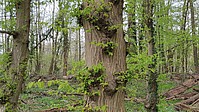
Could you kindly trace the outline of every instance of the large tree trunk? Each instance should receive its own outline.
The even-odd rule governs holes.
[[[104,88],[100,83],[92,83],[89,85],[88,92],[95,91],[99,91],[99,95],[93,95],[87,96],[87,105],[93,109],[97,106],[106,106],[106,112],[125,112],[124,103],[124,91],[122,87],[125,86],[125,81],[120,80],[118,76],[125,75],[126,67],[126,48],[123,31],[122,24],[122,18],[123,0],[116,0],[118,1],[110,0],[105,0],[103,4],[99,0],[95,0],[93,3],[83,2],[83,10],[91,8],[91,12],[83,15],[83,26],[86,32],[85,35],[86,60],[86,64],[89,69],[97,65],[101,64],[105,69],[102,74],[102,72],[96,73],[99,75],[94,77],[96,79],[104,74],[105,75],[104,79],[107,84]],[[103,44],[101,47],[98,43]],[[93,70],[90,70],[91,75]],[[102,10],[99,9],[102,8]]]
[[[28,41],[29,37],[30,19],[30,0],[21,0],[17,2],[16,3],[16,13],[17,23],[16,25],[17,33],[18,34],[13,37],[13,43],[12,60],[11,71],[13,79],[14,84],[16,84],[16,89],[15,87],[14,93],[11,98],[10,103],[11,103],[13,112],[16,111],[17,106],[20,93],[21,93],[23,88],[22,87],[24,83],[26,75],[27,75],[26,69],[28,60]]]

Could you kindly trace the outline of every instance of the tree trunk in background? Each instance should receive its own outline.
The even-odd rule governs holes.
[[[76,33],[75,37],[76,35],[75,40],[75,46],[74,59],[76,61],[78,61],[78,56],[79,56],[78,52],[79,46],[78,48],[79,43],[78,45],[79,39],[78,41],[79,37],[79,34],[77,29],[75,32]]]
[[[83,25],[85,32],[85,44],[86,64],[90,70],[91,75],[93,73],[91,68],[101,63],[101,64],[105,69],[102,74],[100,71],[97,76],[92,78],[96,79],[104,74],[105,76],[104,80],[109,84],[104,87],[99,83],[91,84],[88,89],[88,92],[95,91],[100,91],[99,95],[95,94],[87,97],[86,107],[90,107],[93,109],[97,106],[106,106],[106,112],[125,112],[124,101],[124,97],[125,93],[123,87],[125,86],[125,82],[118,79],[118,75],[124,76],[126,69],[126,47],[124,39],[123,29],[121,24],[123,24],[122,16],[123,10],[122,12],[123,6],[123,0],[113,1],[115,0],[105,0],[103,4],[100,0],[94,0],[94,2],[83,2],[83,9],[90,7],[92,7],[91,13],[83,15]],[[106,47],[100,46],[91,43],[97,43],[102,43],[108,46]],[[102,9],[98,13],[99,6],[103,6]],[[117,44],[114,46],[109,43]]]
[[[16,26],[17,32],[18,34],[13,37],[13,43],[12,60],[12,64],[10,70],[11,68],[11,74],[13,78],[13,83],[16,84],[16,90],[15,88],[14,93],[11,97],[10,102],[12,106],[12,109],[8,111],[12,111],[15,112],[17,108],[18,101],[20,94],[21,93],[23,89],[22,87],[25,81],[25,78],[27,75],[26,69],[28,60],[28,48],[29,40],[28,42],[29,37],[30,21],[30,0],[21,0],[17,2],[16,3]]]
[[[166,54],[165,57],[167,61],[165,61],[165,68],[164,66],[165,72],[163,73],[173,73],[175,71],[174,68],[174,61],[175,57],[174,59],[175,50],[171,48],[173,46],[168,46],[168,49],[165,54]],[[171,10],[169,7],[166,12],[166,15],[165,16],[169,17],[170,15]],[[168,0],[167,2],[167,6],[171,6],[171,0]],[[170,28],[168,25],[166,28],[164,27],[166,29],[170,29],[171,25]],[[169,23],[171,22],[170,20]]]
[[[53,27],[52,36],[52,49],[51,47],[52,52],[52,56],[50,65],[48,73],[49,75],[53,75],[54,74],[55,66],[55,62],[56,60],[55,61],[56,53],[56,45],[55,47],[56,43],[57,39],[56,40],[57,36],[56,38],[57,34],[57,31],[55,35],[55,26]],[[53,7],[52,16],[53,14],[52,19],[52,24],[56,25],[55,24],[55,0],[53,0]]]
[[[42,27],[40,23],[39,25],[39,23],[41,20],[41,13],[40,15],[41,11],[40,8],[41,10],[40,6],[41,2],[40,4],[40,0],[38,0],[38,23],[37,22],[38,26],[38,40],[40,44],[38,46],[38,61],[37,66],[39,67],[35,70],[39,70],[36,72],[41,75],[41,70],[42,62],[41,64],[42,56],[42,42],[41,44],[42,33],[41,35]]]
[[[4,15],[4,0],[2,1],[2,5],[0,6],[2,6],[1,15]],[[2,16],[1,21],[4,21],[4,18]],[[1,36],[4,37],[4,34],[2,32]],[[2,37],[2,44],[4,40],[3,39]],[[4,47],[3,50],[5,49]]]
[[[34,46],[35,44],[35,34],[34,36],[35,32],[32,30],[30,30],[30,39],[28,40],[30,40],[29,44],[30,48],[29,53],[29,65],[28,63],[29,66],[28,67],[30,71],[29,71],[31,75],[30,78],[35,76],[37,74],[33,73],[35,72],[35,68],[36,68],[34,65],[33,60],[34,62],[35,50]],[[30,29],[33,29],[34,27],[34,23],[33,25],[34,20],[32,20],[30,24]],[[32,10],[29,11],[31,11],[30,14],[31,14],[30,17],[33,17],[34,16],[33,12],[34,12],[33,8]]]
[[[131,50],[127,52],[131,52],[136,55],[137,53],[138,55],[137,44],[137,36],[136,21],[136,17],[135,13],[136,15],[135,9],[136,11],[136,1],[134,0],[133,1],[129,1],[129,3],[127,3],[132,5],[128,7],[129,12],[128,10],[127,13],[128,11],[128,36],[130,40],[130,48],[127,49]]]
[[[156,43],[158,43],[157,51],[158,53],[158,74],[164,73],[164,71],[166,60],[164,52],[164,43],[165,39],[164,41],[165,36],[161,33],[164,29],[163,24],[162,26],[160,21],[159,23],[160,18],[162,18],[166,15],[163,11],[162,13],[157,15],[156,18],[157,16],[157,23],[155,24],[156,28],[156,34],[157,38],[158,38]],[[165,8],[165,1],[158,1],[156,5],[156,12],[161,12],[159,11],[163,8]]]
[[[33,62],[35,54],[35,53],[34,49],[35,51],[34,46],[34,41],[35,43],[34,39],[35,41],[34,36],[34,32],[30,30],[31,31],[30,34],[30,44],[29,45],[30,47],[29,56],[30,54],[29,59],[29,66],[30,72],[32,75],[32,76],[36,75],[34,74],[35,70],[34,71],[35,67],[32,65],[34,65]],[[33,24],[31,24],[30,27],[31,30],[33,28]],[[32,15],[31,14],[31,16],[32,16]]]
[[[184,1],[184,3],[182,11],[182,21],[183,21],[180,29],[183,33],[184,35],[185,33],[186,27],[187,15],[188,9],[188,5],[189,1],[185,0]],[[186,53],[185,48],[185,46],[186,43],[187,45],[186,41],[186,37],[182,37],[183,40],[181,40],[185,43],[184,45],[183,43],[182,45],[182,47],[181,51],[182,49],[181,56],[181,61],[182,73],[186,72],[185,71],[185,51]]]
[[[78,38],[79,36],[78,41],[78,53],[79,53],[78,57],[78,61],[81,61],[81,31],[80,33],[81,29],[80,27],[78,30]]]
[[[56,38],[55,45],[55,54],[54,65],[53,69],[54,67],[54,71],[55,75],[58,75],[59,70],[58,65],[59,62],[61,57],[59,57],[61,44],[61,41],[58,37],[59,33],[58,28],[56,33],[55,40]],[[60,44],[59,45],[59,43],[60,43]]]
[[[145,22],[144,24],[144,18],[143,18],[145,13],[145,9],[144,11],[145,5],[145,1],[142,1],[142,9],[143,7],[141,14],[142,12],[142,17],[140,21],[140,26],[138,34],[139,34],[139,53],[142,54],[146,49],[146,47],[144,43],[145,40],[144,35],[144,29],[143,31],[144,27]]]
[[[8,46],[7,45],[7,36],[8,38],[7,34],[4,34],[4,44],[5,42],[4,47],[4,51],[2,52],[6,52]],[[7,23],[7,12],[8,11],[4,10],[4,14],[5,26]],[[7,3],[6,0],[4,2],[6,8]],[[7,28],[4,30],[8,30],[8,28]]]
[[[40,25],[40,20],[41,22],[40,15],[40,0],[37,1],[36,14],[37,14],[36,21],[36,46],[37,44],[36,51],[36,59],[35,72],[40,75],[42,74],[40,74],[41,68],[41,57],[42,59],[41,54],[42,44],[40,43],[41,41],[41,31],[42,29]]]
[[[10,36],[8,36],[7,39],[7,44],[6,42],[7,46],[6,44],[7,47],[6,52],[10,52],[11,50],[11,45],[12,47]],[[9,18],[10,16],[10,20],[12,20],[14,19],[13,14],[13,9],[10,8],[9,12],[10,14]],[[9,28],[12,30],[13,31],[15,27],[16,26],[13,26]],[[14,3],[9,2],[8,6],[9,5],[12,5]],[[11,24],[12,21],[9,23]]]
[[[52,56],[49,70],[49,75],[56,75],[54,73],[56,72],[57,68],[57,60],[58,56],[57,58],[57,52],[58,48],[57,43],[58,33],[59,33],[57,30],[55,34],[53,33],[53,36],[52,41],[53,39],[52,44]],[[52,31],[54,32],[56,31]]]
[[[63,37],[64,35],[63,39],[64,37],[63,42],[63,64],[64,62],[63,67],[63,76],[67,75],[68,65],[68,56],[69,48],[68,35],[68,30],[67,32],[63,32]]]
[[[189,0],[190,2],[191,16],[191,21],[192,31],[193,45],[193,54],[194,62],[195,72],[198,73],[199,73],[198,56],[198,53],[197,42],[198,41],[194,40],[194,36],[196,35],[196,29],[195,22],[194,13],[193,0]]]
[[[62,22],[61,23],[60,25],[62,29],[62,32],[61,36],[63,37],[61,37],[63,41],[62,42],[63,50],[62,54],[63,53],[62,57],[63,59],[63,74],[61,75],[66,76],[67,74],[68,66],[68,62],[69,48],[70,48],[69,43],[68,29],[67,26],[68,28],[68,23],[67,12],[63,12],[64,8],[64,7],[68,7],[68,2],[64,1],[65,0],[60,0],[59,3],[59,19],[61,20],[58,20]]]
[[[52,45],[51,50],[52,50],[52,57],[51,57],[50,67],[49,67],[49,70],[48,73],[49,75],[53,75],[54,72],[54,63],[55,63],[55,46],[54,45],[55,45],[54,43],[55,43],[55,40],[54,40],[54,33],[53,34],[51,46]],[[53,31],[54,32],[54,31]]]
[[[67,29],[69,30],[68,33],[68,38],[69,44],[68,42],[69,46],[69,49],[68,54],[70,58],[72,55],[71,47],[72,35],[72,29],[71,28]]]
[[[157,79],[158,75],[156,69],[156,57],[154,57],[154,54],[156,54],[155,45],[154,32],[153,21],[152,16],[153,18],[154,5],[154,1],[152,0],[146,0],[145,7],[145,20],[146,28],[145,35],[148,41],[148,54],[151,58],[152,56],[153,64],[152,62],[149,66],[149,69],[153,69],[148,71],[148,88],[147,101],[147,105],[146,103],[145,107],[147,111],[148,112],[157,112],[158,110],[157,106],[158,100],[158,96],[157,89],[158,91]]]

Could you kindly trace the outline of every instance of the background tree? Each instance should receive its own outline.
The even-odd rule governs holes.
[[[189,0],[190,4],[191,16],[191,27],[192,31],[193,45],[193,54],[194,62],[195,72],[198,73],[199,71],[198,59],[198,55],[197,40],[194,38],[196,34],[195,19],[194,14],[195,10],[194,12],[193,0]]]
[[[156,52],[155,43],[154,26],[153,22],[154,6],[155,1],[153,0],[147,0],[144,6],[145,6],[145,29],[145,35],[148,41],[148,56],[150,56],[153,63],[149,64],[148,79],[148,89],[147,100],[147,104],[146,106],[147,112],[156,112],[158,111],[157,107],[158,97],[157,89],[158,91],[157,79],[158,75],[156,69],[156,58],[155,56]]]

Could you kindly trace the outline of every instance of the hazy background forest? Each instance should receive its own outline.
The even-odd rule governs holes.
[[[182,111],[199,112],[199,65],[198,61],[199,53],[198,45],[199,37],[199,0],[94,0],[1,0],[0,3],[0,102],[0,112],[84,112],[158,112],[171,112]]]

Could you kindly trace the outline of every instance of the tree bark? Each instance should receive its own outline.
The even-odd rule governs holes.
[[[81,31],[80,33],[81,29],[80,27],[78,30],[78,53],[79,53],[78,57],[78,61],[81,61]]]
[[[193,54],[194,62],[195,72],[198,73],[199,73],[198,57],[198,52],[197,43],[193,38]],[[191,20],[192,34],[192,38],[196,35],[196,31],[195,22],[194,13],[193,0],[189,0],[190,2],[191,16]]]
[[[41,54],[42,44],[38,44],[41,43],[41,33],[42,27],[41,27],[39,22],[41,21],[40,16],[40,0],[37,1],[36,14],[37,14],[36,19],[36,39],[35,37],[36,41],[36,45],[37,45],[35,52],[36,50],[35,54],[36,52],[36,59],[35,72],[38,74],[40,74],[41,68],[41,58],[42,58]]]
[[[15,35],[13,39],[13,43],[12,60],[12,64],[10,70],[11,68],[11,74],[13,78],[13,82],[16,86],[17,87],[13,90],[14,92],[14,94],[12,94],[10,102],[11,103],[13,112],[16,111],[19,97],[23,89],[23,85],[25,81],[25,78],[27,74],[26,70],[28,59],[28,49],[29,39],[30,21],[30,0],[21,0],[16,2],[16,23],[16,27],[18,34],[19,35]]]
[[[50,65],[48,73],[50,75],[54,75],[55,70],[56,66],[56,51],[57,45],[56,47],[57,43],[56,45],[57,41],[58,31],[55,32],[56,28],[55,30],[55,26],[53,27],[52,36],[52,49],[51,47],[52,52],[52,56]],[[52,24],[55,24],[55,0],[53,0],[53,4],[52,19]]]
[[[88,89],[88,92],[94,91],[98,91],[100,95],[91,95],[86,97],[86,107],[90,107],[93,109],[97,106],[106,106],[106,112],[125,112],[124,103],[124,94],[125,96],[124,89],[121,87],[125,86],[125,81],[119,81],[119,78],[116,76],[119,75],[125,76],[126,66],[126,47],[124,39],[123,29],[121,25],[123,23],[122,18],[123,0],[116,0],[118,1],[110,0],[105,0],[103,4],[100,0],[94,0],[94,3],[83,2],[83,10],[91,8],[91,12],[83,15],[83,25],[85,32],[85,52],[86,58],[85,56],[86,64],[89,69],[101,63],[105,69],[103,73],[99,72],[97,77],[92,77],[96,79],[104,74],[104,79],[107,84],[106,86],[103,86],[99,83],[91,83]],[[103,44],[108,46],[107,47],[99,46],[95,44],[99,43]],[[108,43],[116,44],[115,48],[113,45],[108,45]],[[99,6],[103,7],[101,11]],[[115,26],[117,28],[112,28]],[[89,72],[92,74],[92,71]],[[92,110],[94,111],[96,112],[96,110]]]
[[[63,47],[63,63],[64,61],[63,68],[63,76],[67,75],[68,65],[68,59],[69,45],[68,36],[68,32],[63,32],[63,37],[64,35],[63,39],[64,37],[63,44],[64,44]]]
[[[79,42],[78,44],[79,40],[79,34],[77,29],[75,32],[76,33],[75,42],[75,49],[74,56],[74,60],[77,61],[79,60],[79,51],[78,53],[79,49]]]
[[[188,5],[189,1],[188,0],[184,0],[184,3],[182,13],[182,19],[183,23],[182,21],[183,24],[182,24],[180,29],[184,35],[186,29],[187,15],[188,9]],[[182,48],[181,61],[182,73],[186,72],[185,71],[185,60],[186,62],[185,57],[185,53],[186,53],[185,49],[185,45],[183,43]],[[182,37],[183,40],[187,45],[186,41],[186,37]]]
[[[156,69],[156,57],[154,57],[155,52],[156,54],[155,43],[154,34],[153,19],[152,19],[154,11],[154,1],[152,0],[146,0],[145,7],[145,22],[146,28],[145,35],[148,41],[148,56],[152,57],[152,59],[153,63],[149,64],[148,79],[148,88],[147,101],[147,105],[146,103],[145,107],[147,111],[148,112],[156,112],[158,111],[157,104],[158,100],[158,96],[157,89],[158,91],[157,79],[158,75]]]

